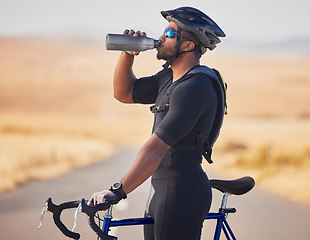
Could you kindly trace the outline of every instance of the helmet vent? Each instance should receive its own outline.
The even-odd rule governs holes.
[[[191,22],[195,19],[187,14],[180,14],[182,13],[176,15],[180,16],[179,17],[189,22]]]
[[[214,25],[214,22],[210,21],[211,20],[207,18],[202,16],[201,18],[206,21],[211,25]]]

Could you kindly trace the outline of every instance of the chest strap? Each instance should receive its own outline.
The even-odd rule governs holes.
[[[187,74],[187,76],[182,79],[181,79],[177,81],[169,87],[168,88],[166,93],[165,94],[165,104],[161,105],[156,105],[156,104],[151,106],[150,109],[152,113],[156,113],[168,110],[170,106],[170,96],[173,90],[179,85],[186,80],[193,76],[193,74]]]

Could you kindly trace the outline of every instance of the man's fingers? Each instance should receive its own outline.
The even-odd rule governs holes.
[[[138,31],[140,30],[136,31],[135,32],[132,28],[131,30],[125,29],[123,33],[123,34],[128,35],[133,35],[134,37],[143,36],[143,37],[147,35],[146,34],[145,32]]]
[[[89,200],[87,204],[89,206],[93,206],[94,204],[94,200],[93,195]]]
[[[138,37],[140,35],[140,31],[139,30],[137,31],[133,34],[134,37]]]
[[[129,30],[128,34],[133,35],[134,35],[135,31],[132,29],[130,30]]]

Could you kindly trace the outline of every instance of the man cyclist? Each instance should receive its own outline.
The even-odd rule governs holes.
[[[200,239],[203,221],[210,209],[212,194],[209,179],[201,167],[202,155],[197,139],[208,140],[219,104],[217,91],[212,78],[216,78],[214,71],[206,67],[208,74],[199,74],[201,56],[208,49],[213,50],[220,41],[218,37],[225,37],[224,33],[216,23],[206,15],[197,9],[189,7],[183,7],[168,11],[161,11],[162,15],[169,23],[163,34],[159,39],[162,43],[157,49],[157,58],[167,60],[163,70],[152,76],[137,79],[132,70],[135,56],[139,52],[129,53],[123,51],[116,65],[113,81],[115,99],[123,103],[156,104],[151,108],[155,115],[152,135],[139,151],[133,165],[125,176],[109,190],[94,193],[90,200],[90,205],[108,201],[115,204],[125,197],[152,175],[152,189],[146,214],[154,219],[154,225],[145,225],[144,230],[145,239],[168,240],[186,240]],[[123,34],[130,34],[136,36],[147,36],[143,31],[125,30]],[[189,75],[194,70],[199,73]],[[199,138],[199,133],[205,137]],[[183,221],[185,214],[187,221]]]

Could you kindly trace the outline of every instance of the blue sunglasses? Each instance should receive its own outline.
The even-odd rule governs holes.
[[[165,37],[172,38],[176,36],[177,35],[184,38],[185,39],[189,41],[190,41],[181,34],[172,29],[166,28],[164,33]]]

